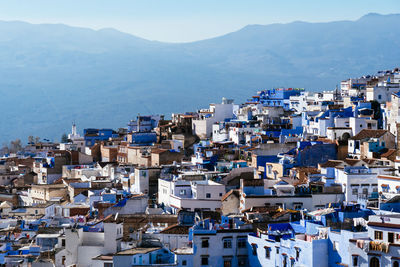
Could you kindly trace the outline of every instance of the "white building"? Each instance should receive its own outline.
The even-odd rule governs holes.
[[[193,236],[193,245],[194,249],[193,258],[193,267],[208,266],[229,266],[233,267],[240,266],[247,266],[247,234],[253,231],[250,229],[224,229],[222,230],[214,230],[210,231],[206,230],[195,230]]]
[[[349,127],[352,128],[352,134],[353,136],[357,135],[360,131],[364,129],[377,130],[378,128],[378,124],[376,120],[371,119],[371,117],[350,117],[349,120]]]
[[[121,248],[121,241],[123,234],[123,225],[115,223],[104,223],[104,232],[84,232],[82,228],[78,229],[65,229],[65,237],[61,237],[56,248],[61,249],[55,256],[56,266],[68,266],[73,265],[85,267],[96,266],[92,260],[94,258],[103,254],[109,254],[118,252]]]
[[[212,130],[212,126],[215,122],[224,121],[225,119],[229,119],[233,118],[234,112],[238,109],[238,105],[233,104],[233,100],[223,98],[221,104],[210,104],[209,109],[205,110],[200,110],[198,113],[200,118],[194,119],[193,118],[192,125],[193,134],[198,136],[203,139],[211,137]]]
[[[337,174],[335,182],[342,185],[343,192],[345,195],[345,201],[349,203],[351,202],[356,203],[360,198],[363,199],[367,198],[373,193],[378,192],[378,181],[377,177],[378,173],[374,172],[370,169],[366,167],[360,166],[362,167],[345,167],[342,169],[337,169]]]
[[[400,240],[398,237],[400,234],[400,214],[382,214],[380,215],[374,215],[369,217],[368,224],[368,238],[351,239],[348,248],[350,257],[349,262],[351,262],[353,266],[365,267],[372,266],[372,267],[379,266],[399,266],[400,262]]]
[[[375,86],[371,87],[367,87],[366,96],[366,100],[369,101],[373,101],[373,100],[377,101],[382,104],[385,104],[386,102],[391,100],[391,96],[393,93],[397,93],[400,89],[400,84],[398,83],[392,83],[388,81],[381,81]]]
[[[158,202],[160,204],[162,203],[167,206],[172,208],[172,210],[184,209],[194,211],[195,209],[208,210],[215,210],[221,207],[221,199],[225,192],[225,186],[210,180],[199,180],[191,181],[179,179],[171,180],[159,179]]]

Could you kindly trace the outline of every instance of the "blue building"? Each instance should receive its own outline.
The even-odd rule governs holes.
[[[149,132],[151,131],[158,126],[159,121],[164,119],[164,116],[156,115],[152,115],[150,116],[137,116],[137,120],[131,120],[128,124],[128,132]]]
[[[84,129],[84,135],[85,145],[89,147],[92,147],[96,142],[97,141],[106,141],[110,139],[108,138],[114,138],[118,137],[118,135],[114,130],[110,129],[102,129],[86,128],[88,129]]]
[[[351,257],[348,248],[350,240],[367,237],[368,233],[362,225],[354,227],[355,223],[352,221],[356,218],[362,220],[372,214],[372,210],[362,210],[356,205],[352,206],[319,210],[310,213],[312,220],[302,220],[299,222],[272,224],[268,225],[267,229],[258,229],[257,234],[249,234],[248,239],[248,248],[249,262],[250,266],[277,266],[281,267],[298,266],[316,266],[320,267],[337,266],[352,266]],[[316,220],[316,217],[321,218],[321,220]]]
[[[260,103],[267,107],[282,107],[286,110],[290,110],[290,101],[289,103],[290,96],[298,96],[305,90],[302,88],[273,88],[275,89],[263,90],[257,93],[257,95],[252,97],[252,102],[259,103]]]
[[[139,145],[152,145],[152,144],[157,142],[157,136],[155,132],[132,132],[127,134],[127,140],[130,144]]]

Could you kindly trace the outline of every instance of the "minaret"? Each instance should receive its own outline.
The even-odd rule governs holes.
[[[77,134],[76,127],[76,126],[74,122],[73,121],[72,128],[72,132],[71,133],[74,138]]]

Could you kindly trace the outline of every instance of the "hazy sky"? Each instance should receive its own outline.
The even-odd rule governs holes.
[[[62,23],[70,25],[88,27],[96,29],[110,27],[148,39],[172,42],[193,41],[221,35],[241,28],[249,24],[259,24],[282,23],[299,20],[313,22],[321,22],[337,20],[355,20],[364,15],[371,12],[386,14],[393,13],[400,13],[400,0],[273,0],[135,0],[0,0],[0,20],[20,20],[35,23]]]

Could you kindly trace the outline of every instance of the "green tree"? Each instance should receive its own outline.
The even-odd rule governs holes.
[[[11,152],[15,153],[22,150],[22,146],[21,141],[20,139],[15,139],[17,140],[11,141],[10,150]]]
[[[61,138],[61,143],[68,143],[69,139],[68,141],[68,137],[66,133],[64,133]]]

